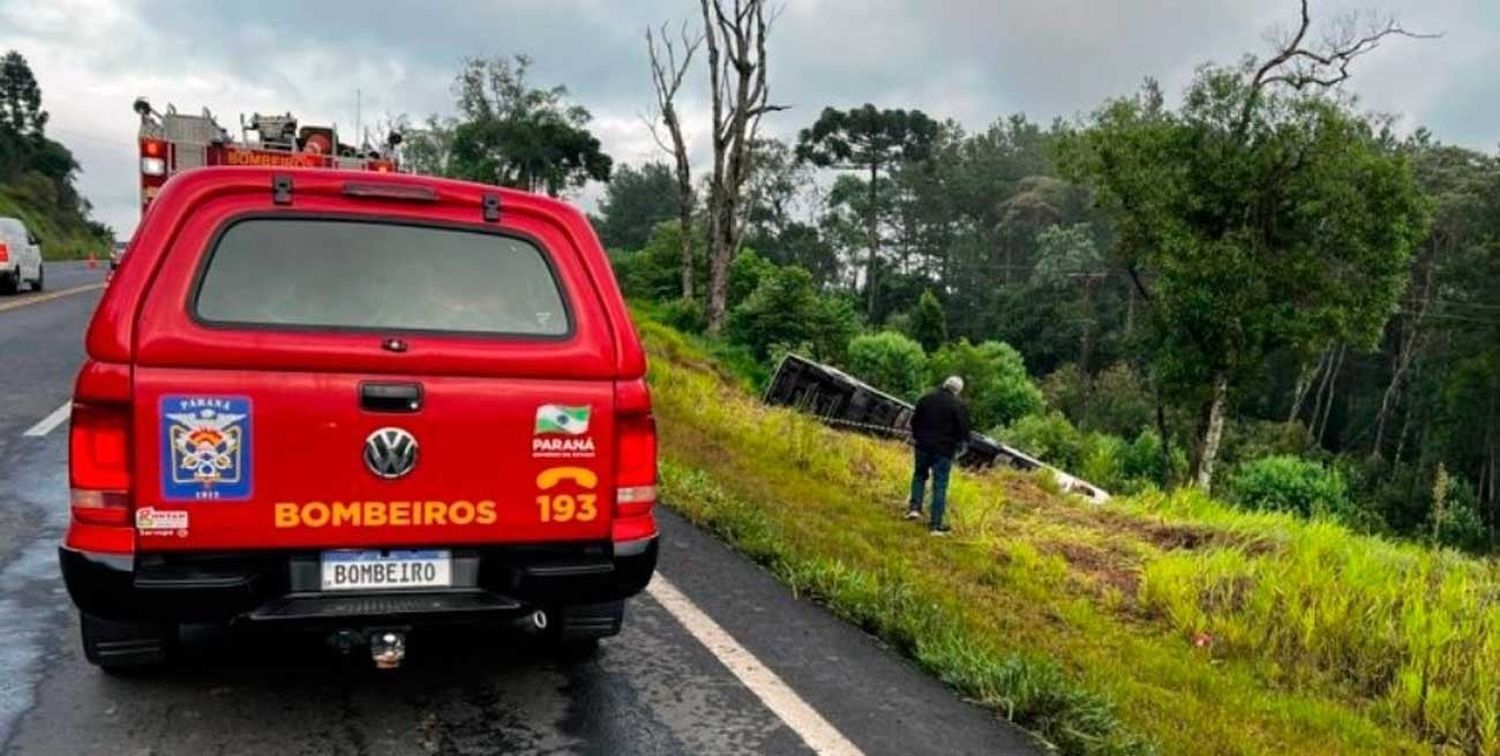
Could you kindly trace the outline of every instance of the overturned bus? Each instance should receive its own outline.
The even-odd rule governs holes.
[[[909,440],[913,405],[877,389],[835,368],[789,353],[779,364],[768,385],[764,398],[766,404],[789,407],[814,416],[824,423],[836,428],[889,438]],[[974,470],[998,464],[1025,471],[1043,469],[1050,470],[1062,489],[1101,503],[1109,499],[1108,493],[1093,485],[1052,467],[1033,457],[975,431],[956,462]]]

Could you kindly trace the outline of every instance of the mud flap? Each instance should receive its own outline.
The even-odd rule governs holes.
[[[80,626],[85,656],[89,662],[108,672],[138,670],[161,666],[167,662],[178,639],[177,625],[150,622],[106,620],[86,613],[80,613]]]

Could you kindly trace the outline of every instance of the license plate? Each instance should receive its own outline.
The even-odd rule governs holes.
[[[451,554],[445,550],[340,550],[323,552],[321,562],[322,588],[327,591],[350,590],[374,590],[431,587],[449,587],[451,583]]]

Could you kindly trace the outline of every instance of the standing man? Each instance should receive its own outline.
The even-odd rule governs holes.
[[[935,536],[947,536],[952,530],[945,522],[946,498],[949,477],[954,459],[969,440],[970,424],[967,409],[959,397],[965,383],[959,376],[950,376],[944,380],[940,388],[931,391],[917,401],[910,425],[915,447],[915,464],[906,519],[917,520],[921,518],[924,491],[930,474],[933,490],[929,533]]]

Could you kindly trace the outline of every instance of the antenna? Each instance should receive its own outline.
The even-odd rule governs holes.
[[[356,92],[356,139],[362,139],[362,89],[357,87]]]

